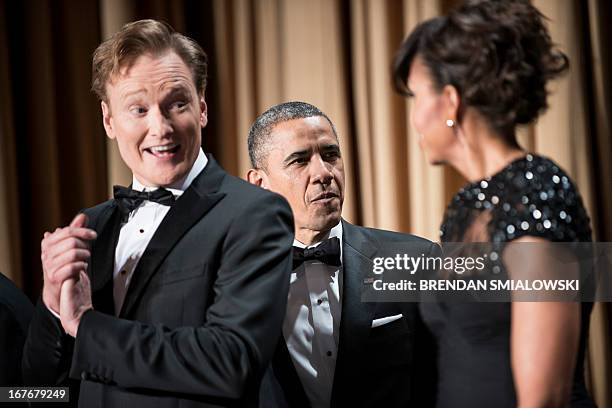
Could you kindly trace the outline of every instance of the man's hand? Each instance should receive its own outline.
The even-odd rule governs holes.
[[[81,318],[85,311],[92,309],[91,291],[89,278],[86,272],[81,271],[78,279],[69,279],[64,282],[61,287],[60,302],[60,313],[61,323],[65,331],[73,337],[76,337]]]
[[[44,272],[43,301],[45,305],[56,313],[60,314],[60,291],[63,283],[69,279],[73,279],[75,285],[81,272],[87,270],[87,262],[91,256],[86,242],[96,238],[96,232],[85,227],[87,220],[86,214],[78,214],[68,227],[58,228],[52,233],[45,232],[41,245],[41,258]]]

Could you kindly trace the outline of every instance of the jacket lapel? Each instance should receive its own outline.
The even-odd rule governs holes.
[[[135,270],[131,281],[119,317],[129,317],[148,283],[168,254],[185,233],[226,195],[217,191],[226,174],[209,154],[207,167],[194,180],[191,186],[182,194],[169,211],[156,231],[139,262]]]
[[[281,336],[275,353],[272,362],[272,367],[275,379],[280,385],[284,394],[285,401],[287,402],[288,406],[298,408],[302,407],[306,408],[310,406],[309,401],[291,358],[284,336]]]
[[[346,393],[340,389],[348,385],[342,379],[351,378],[352,364],[357,361],[361,351],[361,339],[367,339],[371,328],[371,323],[375,313],[376,303],[365,303],[361,301],[362,292],[368,284],[368,279],[371,275],[373,265],[372,258],[377,250],[376,246],[364,235],[362,230],[343,220],[343,279],[342,306],[338,352],[338,357],[336,363],[331,403],[332,406],[342,406],[341,401],[336,401],[337,396]]]
[[[91,252],[90,271],[89,269],[92,285],[92,301],[95,308],[103,312],[111,315],[115,314],[113,298],[113,276],[115,252],[121,225],[121,214],[117,207],[116,203],[113,201],[102,213],[95,221],[95,225],[90,226],[97,231],[98,235]]]

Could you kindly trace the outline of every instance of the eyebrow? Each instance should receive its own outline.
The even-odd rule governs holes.
[[[326,152],[333,151],[339,153],[340,153],[340,148],[338,144],[327,144],[322,147],[321,150]]]
[[[286,157],[283,162],[284,165],[288,165],[291,161],[297,158],[301,158],[306,157],[312,153],[312,149],[306,149],[302,150],[296,151]],[[323,152],[328,152],[332,151],[340,154],[340,148],[338,144],[327,144],[322,146],[320,150]]]
[[[174,96],[178,94],[180,95],[184,95],[189,93],[189,89],[187,87],[180,85],[173,85],[169,90],[165,97],[170,97]],[[146,89],[142,88],[127,92],[121,95],[121,99],[125,100],[132,96],[144,93],[146,94]]]
[[[187,94],[189,93],[189,89],[185,86],[181,85],[174,85],[170,87],[169,86],[169,90],[166,95],[167,96],[172,96],[176,94]]]
[[[291,161],[297,158],[301,158],[305,157],[309,155],[311,151],[311,149],[306,149],[304,150],[296,151],[292,153],[284,159],[283,163],[284,165],[288,165]]]
[[[124,100],[125,100],[132,96],[143,93],[146,93],[146,91],[144,88],[140,88],[140,89],[129,91],[121,95],[121,99]]]

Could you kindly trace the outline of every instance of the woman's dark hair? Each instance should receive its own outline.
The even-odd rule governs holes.
[[[513,137],[515,125],[529,123],[547,108],[547,81],[566,71],[569,65],[568,57],[555,47],[544,24],[545,17],[527,0],[472,0],[445,16],[434,18],[419,24],[403,43],[397,53],[393,65],[393,76],[396,90],[403,95],[411,95],[406,82],[412,62],[419,55],[431,75],[434,85],[440,91],[447,85],[453,85],[458,91],[461,98],[459,118],[466,107],[473,107],[487,119],[492,129],[507,137]]]

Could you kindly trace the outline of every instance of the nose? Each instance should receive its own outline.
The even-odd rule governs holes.
[[[328,162],[324,161],[322,157],[318,154],[313,157],[312,158],[310,163],[311,179],[314,184],[319,183],[325,185],[329,185],[333,179],[333,175],[331,170],[331,166]]]
[[[173,128],[169,119],[163,110],[158,107],[149,111],[149,131],[151,136],[163,137],[173,132]]]

